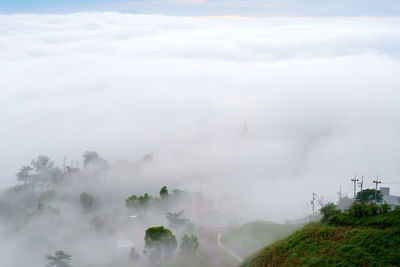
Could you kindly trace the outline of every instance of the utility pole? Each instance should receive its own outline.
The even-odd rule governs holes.
[[[341,187],[340,185],[340,189],[338,193],[339,201],[342,197],[342,192]]]
[[[63,174],[65,175],[66,174],[65,170],[66,164],[66,157],[64,157],[63,166]]]
[[[354,179],[351,179],[351,180],[354,184],[354,200],[356,197],[356,183],[359,181],[356,177],[356,173]]]
[[[358,184],[360,187],[360,191],[363,191],[363,174],[362,177],[360,184],[359,182]]]
[[[312,198],[313,198],[311,202],[312,205],[313,217],[315,213],[315,200],[316,194],[314,193],[312,193]]]
[[[379,180],[379,176],[377,176],[376,180],[375,180],[372,182],[376,184],[375,197],[375,205],[377,202],[377,192],[378,184],[382,182],[380,181]]]

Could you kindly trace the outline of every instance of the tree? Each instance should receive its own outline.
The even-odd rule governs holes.
[[[43,171],[51,169],[54,165],[54,162],[48,157],[44,155],[39,155],[37,159],[37,160],[32,159],[31,163],[34,168],[37,172],[43,172]]]
[[[126,207],[130,207],[143,209],[147,208],[148,205],[151,199],[151,198],[146,192],[143,196],[139,196],[133,195],[126,199],[125,202]]]
[[[376,196],[376,202],[382,202],[383,198],[383,194],[378,190],[372,189],[366,189],[357,193],[356,202],[364,203],[363,202],[371,203],[375,201],[375,194]]]
[[[161,226],[159,227],[151,227],[146,230],[145,240],[145,244],[146,248],[150,250],[150,254],[149,257],[152,262],[160,262],[172,258],[174,252],[177,247],[177,241],[175,237],[170,230]]]
[[[46,266],[47,267],[71,267],[70,263],[71,261],[71,255],[69,255],[65,253],[61,250],[57,250],[54,255],[48,255],[47,254],[46,259],[48,263]]]
[[[185,234],[182,238],[182,240],[180,246],[180,254],[185,255],[191,256],[195,255],[197,250],[199,246],[198,238],[194,235],[191,235],[189,236]]]
[[[84,160],[84,167],[95,168],[101,168],[106,166],[106,161],[102,158],[100,156],[97,152],[93,151],[87,151],[83,154]]]
[[[191,223],[190,222],[188,219],[182,218],[180,217],[182,216],[184,211],[182,209],[182,211],[175,213],[171,212],[167,212],[166,215],[167,220],[168,218],[169,223],[169,227],[174,228],[172,229],[178,230],[179,228],[187,225]]]
[[[53,183],[61,180],[63,176],[62,171],[58,167],[54,167],[54,162],[48,157],[44,155],[39,155],[37,159],[32,159],[31,164],[36,172],[35,174],[31,175],[30,176],[30,182],[35,183],[40,181],[45,184],[50,185],[48,184]]]
[[[25,186],[25,183],[26,185],[28,179],[30,175],[30,173],[33,169],[32,167],[28,166],[22,166],[19,172],[16,174],[18,182],[19,181],[23,181]]]
[[[93,201],[94,203],[93,197],[89,194],[85,192],[82,192],[80,196],[80,202],[83,208],[88,209],[90,209],[93,205]]]
[[[166,186],[163,186],[160,191],[160,195],[161,199],[167,198],[168,196],[168,190]]]

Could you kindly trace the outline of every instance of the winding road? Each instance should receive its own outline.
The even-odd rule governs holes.
[[[233,252],[229,249],[224,246],[221,242],[221,234],[222,233],[218,232],[217,242],[219,247],[226,251],[227,253],[233,257],[240,263],[244,260],[239,256]]]

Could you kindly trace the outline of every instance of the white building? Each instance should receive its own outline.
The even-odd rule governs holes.
[[[380,187],[379,189],[383,196],[383,201],[391,205],[396,206],[400,206],[400,197],[398,196],[390,195],[390,188],[388,187]]]

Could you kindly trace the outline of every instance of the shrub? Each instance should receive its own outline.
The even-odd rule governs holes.
[[[392,209],[390,205],[385,202],[385,203],[380,206],[380,213],[383,214],[391,211]]]
[[[362,202],[360,203],[353,203],[353,204],[348,210],[348,215],[352,217],[359,218],[367,216],[371,216],[379,214],[380,214],[384,209],[387,213],[388,207],[382,208],[382,206],[374,204],[370,204],[366,202]]]
[[[332,203],[330,203],[324,206],[320,209],[320,212],[323,216],[321,220],[321,222],[325,222],[326,221],[331,217],[335,215],[340,213],[341,211],[337,209],[336,205]]]

